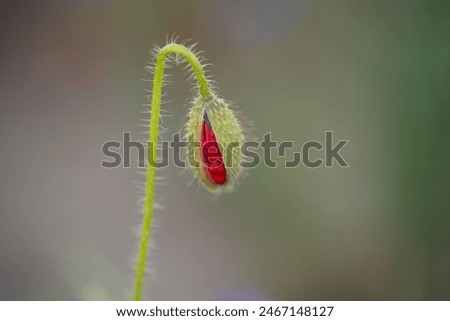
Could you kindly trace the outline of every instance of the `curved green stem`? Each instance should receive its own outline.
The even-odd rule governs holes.
[[[209,85],[204,73],[203,68],[197,57],[191,50],[180,44],[171,43],[163,47],[159,52],[156,59],[153,84],[151,112],[149,138],[149,160],[152,160],[152,164],[148,163],[147,173],[145,199],[143,213],[143,219],[141,231],[136,270],[134,294],[134,300],[141,300],[145,276],[146,264],[149,244],[151,237],[152,222],[154,203],[154,196],[156,173],[156,168],[153,160],[156,160],[159,132],[160,109],[163,81],[163,76],[166,58],[170,54],[177,54],[183,56],[190,65],[196,77],[199,91],[202,97],[208,98],[210,95]]]

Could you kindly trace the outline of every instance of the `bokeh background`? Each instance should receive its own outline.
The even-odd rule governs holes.
[[[163,45],[167,35],[175,34],[198,42],[209,61],[221,95],[235,102],[246,118],[254,123],[252,135],[259,138],[270,131],[275,140],[294,140],[298,150],[306,140],[323,141],[325,131],[334,130],[335,138],[351,140],[342,152],[350,168],[269,168],[263,165],[251,170],[234,193],[214,197],[186,179],[183,170],[172,166],[159,172],[168,182],[157,187],[158,201],[165,209],[157,209],[154,243],[146,292],[146,299],[177,300],[267,299],[272,300],[450,300],[449,102],[450,64],[450,6],[448,1],[93,1],[9,1],[0,2],[0,300],[65,300],[130,299],[134,272],[131,262],[137,246],[136,230],[140,221],[137,183],[144,179],[135,168],[101,169],[101,145],[108,140],[121,140],[123,132],[132,132],[132,138],[143,139],[139,125],[148,83],[141,81],[151,77],[144,69],[150,59],[149,51],[155,43]],[[182,71],[174,68],[165,107],[174,117],[163,119],[169,137],[181,128],[191,93]]]

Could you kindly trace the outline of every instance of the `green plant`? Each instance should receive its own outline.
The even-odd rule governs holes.
[[[208,79],[205,75],[204,68],[198,56],[193,50],[193,46],[188,46],[172,41],[163,47],[155,49],[155,63],[153,69],[154,76],[152,94],[149,139],[149,160],[155,160],[157,155],[161,101],[165,64],[169,57],[174,58],[169,60],[178,62],[179,58],[188,63],[197,82],[197,92],[193,100],[185,129],[188,145],[189,163],[198,179],[209,191],[216,192],[232,188],[241,171],[240,163],[243,158],[239,146],[245,139],[239,122],[226,102],[215,94]],[[136,270],[134,294],[134,300],[141,300],[143,291],[148,249],[151,237],[152,221],[154,206],[154,197],[156,174],[156,167],[149,164],[147,168],[143,215]]]

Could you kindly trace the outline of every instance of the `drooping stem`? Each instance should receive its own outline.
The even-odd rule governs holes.
[[[188,48],[180,44],[172,43],[162,47],[157,56],[154,74],[152,96],[150,124],[149,139],[149,163],[147,169],[145,198],[143,212],[142,224],[135,277],[134,300],[141,300],[143,292],[147,258],[149,243],[151,239],[151,234],[154,203],[154,195],[156,175],[156,169],[155,164],[157,153],[159,130],[160,110],[165,63],[169,54],[177,54],[182,56],[190,65],[196,77],[199,91],[202,97],[206,98],[210,96],[210,92],[209,85],[204,73],[202,65],[196,55]]]

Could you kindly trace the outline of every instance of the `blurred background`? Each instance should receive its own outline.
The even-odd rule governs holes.
[[[173,165],[158,172],[167,179],[167,185],[157,186],[157,200],[165,209],[156,209],[156,224],[145,298],[155,300],[450,300],[449,101],[450,2],[446,1],[139,1],[25,1],[9,0],[0,3],[0,300],[118,300],[131,298],[134,271],[132,263],[137,246],[136,230],[140,222],[138,182],[145,180],[134,168],[101,169],[103,142],[122,139],[122,132],[131,132],[132,139],[143,139],[141,118],[149,74],[143,69],[151,59],[149,51],[155,44],[164,45],[167,34],[195,40],[208,59],[221,95],[237,104],[245,117],[254,123],[253,135],[259,138],[270,131],[274,140],[294,140],[298,151],[306,140],[324,141],[324,131],[333,131],[335,139],[350,140],[341,153],[350,168],[269,168],[263,165],[251,170],[234,193],[214,197],[186,179],[183,171]],[[165,107],[174,117],[164,119],[168,139],[181,129],[191,93],[181,69],[174,68]]]

